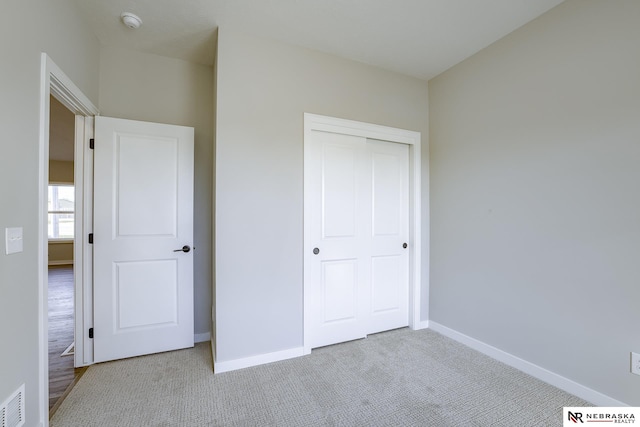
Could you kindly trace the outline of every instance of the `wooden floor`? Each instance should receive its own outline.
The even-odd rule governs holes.
[[[73,268],[69,266],[61,266],[59,267],[50,267],[48,275],[48,315],[49,349],[48,353],[49,359],[49,402],[50,416],[54,411],[52,410],[60,398],[66,395],[67,390],[79,377],[83,373],[83,369],[74,369],[74,356],[60,356],[74,340],[74,289]]]

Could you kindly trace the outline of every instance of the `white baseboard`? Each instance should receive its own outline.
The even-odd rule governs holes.
[[[194,343],[206,342],[211,340],[211,336],[210,332],[208,332],[204,333],[194,334]]]
[[[299,347],[286,350],[263,354],[245,358],[219,362],[217,361],[214,362],[214,373],[216,374],[240,369],[274,362],[293,358],[303,356],[303,347]]]
[[[485,343],[442,325],[433,321],[429,321],[429,329],[461,343],[490,357],[530,375],[540,380],[583,399],[595,405],[603,407],[623,407],[629,405],[587,387],[525,360]]]
[[[48,265],[50,266],[65,265],[73,265],[75,261],[71,260],[54,260],[52,261],[48,261]]]
[[[412,329],[416,330],[427,329],[429,328],[429,321],[427,320],[425,321],[423,321],[419,322],[415,328]]]

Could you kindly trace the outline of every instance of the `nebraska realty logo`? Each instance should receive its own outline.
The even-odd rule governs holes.
[[[574,426],[577,424],[591,423],[628,424],[635,424],[636,420],[640,419],[640,408],[635,407],[563,407],[563,426]]]

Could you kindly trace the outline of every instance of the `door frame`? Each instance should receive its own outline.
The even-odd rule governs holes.
[[[47,426],[49,419],[48,360],[48,231],[47,198],[49,175],[49,145],[50,95],[58,100],[75,115],[74,167],[75,195],[74,277],[75,297],[74,303],[75,313],[75,348],[74,363],[76,367],[92,364],[92,346],[86,345],[84,332],[92,325],[92,267],[91,248],[85,237],[92,229],[93,155],[89,148],[89,141],[93,136],[93,117],[100,112],[73,82],[53,61],[45,52],[41,56],[39,143],[38,236],[38,291],[39,317],[38,321],[39,353],[39,371],[40,425]]]
[[[310,210],[311,190],[309,186],[311,158],[310,154],[311,132],[316,131],[332,132],[409,145],[409,242],[410,246],[409,267],[409,327],[414,330],[426,328],[428,316],[427,312],[421,314],[421,304],[423,297],[428,297],[429,284],[428,263],[423,280],[421,258],[423,229],[421,176],[422,172],[421,149],[421,133],[402,129],[308,113],[304,113],[304,264],[303,291],[304,304],[303,309],[303,351],[305,355],[311,353],[310,340],[311,330],[308,315],[311,311],[311,302],[308,291],[311,281],[310,273],[313,260],[312,251],[314,243],[309,238],[311,231],[310,222],[311,214]],[[424,227],[427,233],[429,229],[428,215]]]

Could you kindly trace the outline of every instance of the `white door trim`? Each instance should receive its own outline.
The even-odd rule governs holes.
[[[307,287],[312,280],[309,276],[313,242],[307,241],[311,231],[309,220],[311,216],[310,207],[310,189],[307,185],[310,181],[310,161],[309,148],[312,131],[319,131],[332,132],[369,138],[409,145],[410,179],[409,177],[410,191],[409,210],[410,214],[409,227],[411,253],[410,257],[409,312],[409,325],[411,329],[420,329],[424,327],[421,321],[421,244],[422,227],[421,220],[421,133],[412,131],[320,115],[304,113],[304,241],[303,245],[304,255],[304,274],[303,281],[304,309],[303,314],[304,330],[303,345],[305,354],[309,354],[311,350],[310,343],[310,323],[306,316],[310,311],[311,303]],[[429,223],[424,225],[428,229]]]
[[[93,325],[93,246],[88,243],[88,235],[93,232],[93,151],[90,147],[90,141],[94,135],[94,117],[76,114],[76,121],[74,177],[75,182],[80,184],[76,186],[76,223],[74,251],[74,276],[75,292],[74,296],[75,322],[75,342],[74,363],[75,367],[87,366],[93,363],[93,345],[88,339],[88,331]]]
[[[76,324],[76,367],[80,356],[84,354],[83,327],[78,328],[78,322],[85,326],[85,322],[91,320],[78,304],[79,299],[86,301],[85,289],[90,287],[90,273],[87,269],[91,262],[83,236],[91,225],[91,218],[87,216],[84,201],[90,202],[91,187],[85,184],[85,177],[93,171],[87,169],[88,161],[84,156],[89,117],[100,114],[98,109],[51,59],[46,53],[41,53],[39,150],[38,239],[38,260],[39,314],[38,325],[39,347],[39,396],[40,400],[39,417],[39,425],[48,426],[49,422],[48,363],[48,343],[47,282],[48,278],[47,245],[47,199],[48,179],[50,95],[52,95],[76,115],[75,171],[76,207],[81,206],[76,212],[75,248],[74,253],[75,260]]]

